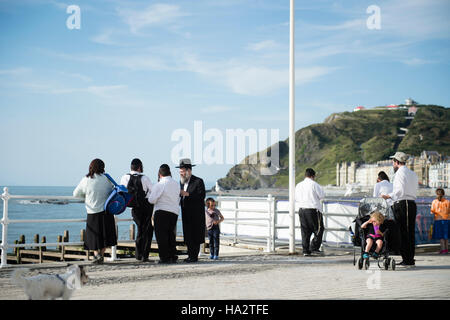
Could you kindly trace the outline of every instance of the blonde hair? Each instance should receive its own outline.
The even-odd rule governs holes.
[[[383,214],[378,211],[376,211],[372,213],[370,217],[375,220],[380,224],[382,224],[384,222],[385,218]]]

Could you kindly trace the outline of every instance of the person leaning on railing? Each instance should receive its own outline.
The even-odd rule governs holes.
[[[105,165],[103,161],[99,159],[94,159],[90,164],[88,173],[80,182],[73,192],[73,197],[85,198],[85,205],[87,212],[86,232],[85,249],[94,251],[94,258],[93,263],[98,264],[103,263],[104,255],[106,248],[117,244],[117,238],[115,226],[114,216],[104,211],[104,205],[113,188],[113,184],[110,181],[104,174]]]

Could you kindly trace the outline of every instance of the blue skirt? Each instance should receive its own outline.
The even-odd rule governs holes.
[[[433,239],[438,239],[436,240],[444,239],[448,239],[450,224],[449,222],[450,220],[435,220],[433,226]]]

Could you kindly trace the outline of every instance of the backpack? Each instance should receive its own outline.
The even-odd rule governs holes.
[[[149,204],[146,198],[147,193],[143,191],[142,179],[143,175],[139,174],[129,174],[130,178],[130,179],[127,185],[128,193],[133,196],[132,197],[127,206],[130,207],[134,208],[141,207],[145,206],[145,204]]]
[[[115,215],[118,215],[125,211],[129,202],[131,201],[132,195],[129,194],[127,188],[122,185],[118,185],[107,173],[103,174],[115,185],[104,205],[104,210],[108,213]]]

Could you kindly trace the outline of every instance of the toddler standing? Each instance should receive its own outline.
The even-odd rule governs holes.
[[[210,259],[218,260],[220,241],[220,231],[219,224],[225,219],[217,208],[216,210],[216,201],[212,198],[208,198],[206,201],[206,208],[205,212],[206,224],[209,239]]]

